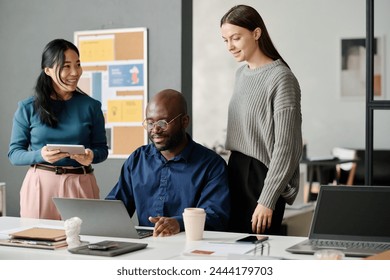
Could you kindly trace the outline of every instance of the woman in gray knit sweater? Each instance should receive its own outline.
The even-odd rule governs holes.
[[[229,171],[229,179],[232,201],[232,207],[230,223],[230,231],[252,233],[280,234],[282,221],[286,203],[292,204],[298,192],[299,182],[299,165],[302,149],[300,90],[299,83],[287,64],[280,55],[274,46],[271,40],[262,18],[254,8],[243,5],[238,5],[230,9],[221,19],[221,33],[229,51],[238,62],[247,62],[237,70],[234,91],[229,105],[226,148],[232,152],[228,162]]]

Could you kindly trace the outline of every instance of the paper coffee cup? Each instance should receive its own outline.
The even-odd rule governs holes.
[[[187,241],[192,241],[201,240],[203,237],[204,228],[205,224],[206,216],[204,209],[200,208],[185,208],[183,214],[183,218],[186,237]]]
[[[195,214],[201,214],[205,213],[205,210],[202,208],[185,208],[184,211],[184,213]]]

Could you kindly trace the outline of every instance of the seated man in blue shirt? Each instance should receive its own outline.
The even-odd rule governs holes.
[[[171,89],[166,89],[155,95],[149,103],[146,109],[146,118],[142,124],[147,131],[151,144],[140,147],[130,155],[123,165],[118,182],[105,199],[122,199],[131,217],[136,210],[139,224],[143,226],[154,226],[154,236],[167,236],[179,233],[184,229],[182,214],[185,207],[196,207],[203,208],[206,213],[205,230],[225,231],[230,210],[230,204],[226,165],[225,161],[213,151],[193,141],[186,131],[190,121],[187,111],[187,104],[181,93]]]

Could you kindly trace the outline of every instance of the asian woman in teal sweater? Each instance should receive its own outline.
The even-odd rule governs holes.
[[[107,159],[108,151],[105,130],[105,124],[100,102],[94,99],[79,89],[77,85],[82,73],[78,48],[72,43],[62,39],[55,39],[47,44],[42,54],[41,71],[37,80],[34,95],[19,102],[14,116],[8,156],[11,164],[21,166],[30,166],[24,179],[20,193],[20,217],[52,219],[60,219],[60,215],[52,201],[52,197],[99,198],[99,190],[91,163],[99,163]],[[73,155],[55,150],[50,151],[46,144],[80,144],[86,147],[84,154]]]

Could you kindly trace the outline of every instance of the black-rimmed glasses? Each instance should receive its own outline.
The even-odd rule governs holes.
[[[159,120],[155,122],[149,121],[151,120],[145,119],[142,123],[142,124],[145,130],[149,131],[153,129],[156,125],[161,131],[166,131],[168,128],[169,124],[182,115],[182,113],[181,113],[168,122],[165,120]]]

